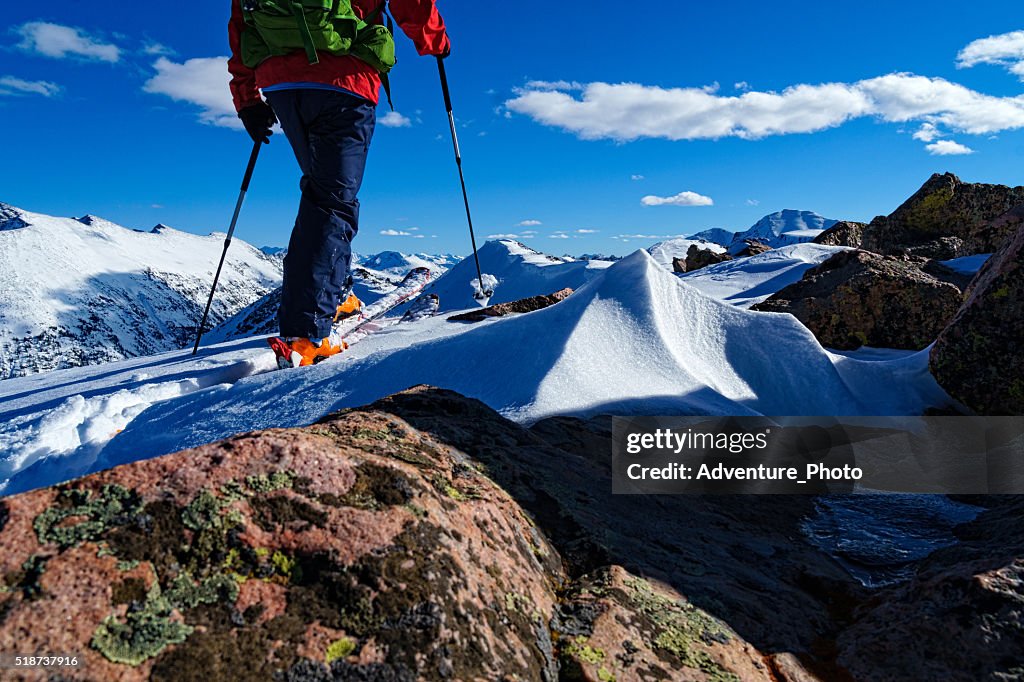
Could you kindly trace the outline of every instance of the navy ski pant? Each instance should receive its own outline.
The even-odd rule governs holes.
[[[352,250],[351,243],[358,231],[359,205],[357,195],[362,182],[368,150],[375,127],[376,109],[370,101],[338,91],[310,89],[290,89],[264,93],[289,141],[302,172],[300,205],[284,262],[284,277],[279,318],[281,336],[325,339],[330,333],[333,319],[350,274]]]

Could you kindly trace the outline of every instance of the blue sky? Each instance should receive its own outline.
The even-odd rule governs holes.
[[[544,251],[626,253],[666,235],[686,235],[711,226],[743,230],[764,214],[785,208],[811,209],[831,218],[863,220],[891,211],[933,172],[951,171],[970,181],[1024,184],[1024,25],[1010,0],[964,4],[940,1],[832,3],[644,3],[638,13],[624,14],[622,2],[508,3],[440,0],[455,48],[448,64],[478,236],[514,234]],[[226,54],[227,1],[195,3],[188,12],[168,11],[166,4],[95,2],[15,3],[6,8],[0,32],[0,116],[5,131],[0,178],[0,201],[54,215],[97,214],[129,227],[147,229],[159,222],[200,233],[226,229],[250,142],[233,124],[222,59]],[[408,125],[378,128],[362,193],[363,221],[355,250],[365,253],[385,250],[467,253],[468,238],[435,65],[399,37],[399,63],[393,76],[396,106]],[[280,135],[262,156],[239,228],[239,237],[258,245],[286,244],[298,197],[298,169]]]

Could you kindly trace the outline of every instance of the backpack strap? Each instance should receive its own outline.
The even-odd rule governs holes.
[[[300,35],[308,58],[309,64],[313,65],[319,63],[319,59],[308,24],[306,20],[304,9],[301,3],[292,1],[291,4],[292,11],[296,18]]]
[[[388,0],[382,0],[378,6],[361,20],[366,25],[371,24],[381,17],[385,19],[388,30],[393,36],[394,32],[394,24],[392,18],[387,12],[387,4]],[[391,111],[394,111],[391,86],[389,74],[385,73],[380,73],[380,79]]]

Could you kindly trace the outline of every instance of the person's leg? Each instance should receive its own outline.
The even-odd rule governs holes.
[[[268,97],[292,146],[303,172],[300,184],[302,195],[298,215],[285,260],[285,273],[280,320],[282,336],[320,339],[328,336],[351,265],[351,242],[358,230],[359,203],[357,197],[362,181],[366,159],[375,124],[375,107],[365,100],[339,92],[315,90],[297,90],[268,93]],[[285,114],[278,113],[278,103],[286,93],[295,95],[279,103]]]

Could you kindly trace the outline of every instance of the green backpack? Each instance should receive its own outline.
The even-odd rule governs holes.
[[[387,25],[372,23],[385,12],[386,0],[362,20],[353,11],[351,0],[242,0],[242,10],[246,27],[241,38],[241,57],[246,66],[253,69],[269,57],[288,54],[298,50],[305,50],[310,64],[319,63],[318,50],[337,55],[353,55],[369,64],[382,74],[387,74],[396,63],[394,43],[390,18]]]

